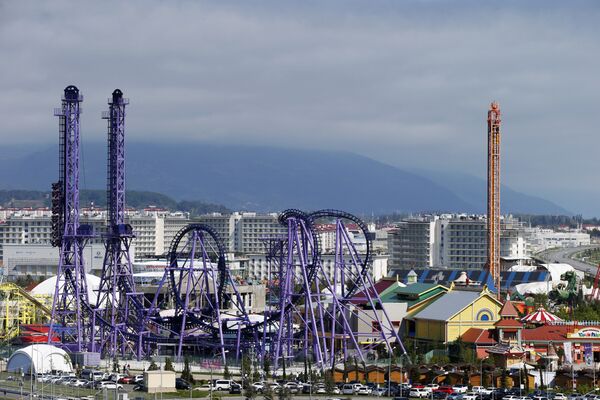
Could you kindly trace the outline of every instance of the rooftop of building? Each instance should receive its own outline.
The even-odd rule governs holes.
[[[462,336],[462,340],[467,343],[472,343],[480,345],[493,345],[497,343],[496,339],[493,336],[493,331],[491,330],[476,328],[469,328]]]
[[[455,290],[451,290],[436,300],[424,309],[411,317],[414,319],[425,319],[430,320],[445,321],[449,319],[454,315],[459,312],[477,299],[481,294],[481,292],[475,291]]]

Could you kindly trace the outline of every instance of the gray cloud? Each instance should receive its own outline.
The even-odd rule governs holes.
[[[48,2],[0,1],[0,138],[5,143],[52,142],[56,136],[56,122],[51,114],[65,85],[75,83],[85,95],[83,127],[87,138],[104,139],[105,123],[98,118],[112,89],[120,86],[131,99],[127,133],[132,140],[202,140],[346,150],[361,153],[395,165],[462,171],[485,176],[485,117],[489,101],[499,99],[504,113],[503,160],[503,182],[519,190],[539,194],[577,211],[593,215],[600,193],[595,187],[596,150],[599,146],[597,114],[600,61],[599,9],[595,2],[503,2],[503,8],[494,3],[434,1],[410,2],[346,2],[212,1]]]

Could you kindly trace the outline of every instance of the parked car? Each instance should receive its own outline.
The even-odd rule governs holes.
[[[355,393],[353,384],[345,384],[342,388],[342,394],[345,395],[354,395]]]
[[[265,387],[265,383],[261,382],[256,382],[251,384],[252,387],[256,392],[261,393],[263,392]]]
[[[135,377],[133,376],[123,376],[125,377],[121,377],[118,381],[118,383],[125,384],[130,384],[136,382],[134,381]],[[142,379],[143,381],[143,376]]]
[[[101,381],[98,386],[98,389],[117,390],[122,390],[123,388],[123,386],[122,385],[112,381]]]
[[[478,400],[479,394],[479,393],[472,392],[468,392],[464,394],[463,395],[462,399],[465,400]]]
[[[452,388],[455,393],[461,393],[459,394],[466,393],[468,390],[468,385],[460,384],[462,385],[454,385]]]
[[[81,379],[76,379],[72,384],[73,387],[84,387],[88,382],[87,380]]]
[[[356,393],[359,395],[370,395],[372,390],[366,386],[361,386],[357,391]]]
[[[143,375],[138,375],[134,376],[134,383],[142,383],[144,379]]]
[[[229,394],[241,394],[242,392],[242,387],[240,384],[236,383],[232,383],[230,388],[229,390]]]
[[[471,390],[472,392],[477,393],[481,393],[484,388],[483,386],[473,386]]]
[[[147,391],[147,389],[145,385],[141,384],[136,384],[133,388],[134,391]]]
[[[234,382],[231,380],[225,380],[217,379],[214,384],[215,390],[223,391],[227,391],[230,389],[231,385]]]
[[[424,388],[418,388],[412,387],[409,393],[409,397],[414,398],[425,398],[429,396],[430,392]]]
[[[562,393],[555,393],[553,397],[553,400],[568,400],[566,395]]]
[[[453,387],[449,386],[440,386],[436,389],[434,389],[434,392],[442,392],[448,394],[450,394],[454,392]]]
[[[175,383],[177,391],[178,390],[189,390],[191,389],[191,385],[188,382],[181,378],[176,378]]]
[[[447,398],[447,400],[463,400],[463,395],[462,393],[458,393],[454,392],[456,393],[449,394]]]

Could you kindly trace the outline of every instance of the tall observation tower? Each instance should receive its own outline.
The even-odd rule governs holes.
[[[500,233],[501,229],[500,224],[500,170],[501,114],[498,102],[492,102],[488,114],[488,185],[487,216],[487,265],[497,291],[499,299],[500,297]]]

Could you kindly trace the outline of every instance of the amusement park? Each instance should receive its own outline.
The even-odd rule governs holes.
[[[95,233],[93,226],[80,223],[80,122],[82,95],[76,86],[68,86],[64,91],[61,107],[53,112],[59,119],[59,177],[52,187],[52,244],[61,253],[52,296],[35,296],[8,282],[4,283],[5,304],[14,308],[5,314],[5,326],[19,331],[22,343],[43,343],[64,350],[79,367],[98,366],[101,360],[149,361],[156,357],[182,363],[186,357],[218,361],[221,366],[237,366],[245,355],[261,366],[270,365],[273,371],[284,371],[298,365],[324,371],[353,360],[363,363],[390,356],[407,357],[398,333],[397,321],[393,321],[384,309],[370,271],[372,251],[369,239],[357,247],[348,232],[349,225],[369,238],[367,226],[354,215],[338,210],[303,211],[291,209],[278,214],[283,234],[261,237],[268,266],[264,309],[262,313],[249,312],[230,268],[225,247],[216,230],[207,224],[191,223],[176,233],[167,254],[167,263],[155,293],[139,292],[134,279],[130,251],[136,233],[126,221],[125,136],[126,108],[129,102],[117,88],[108,101],[109,109],[101,115],[107,122],[107,212],[106,229]],[[86,273],[83,254],[90,239],[102,239],[106,249],[99,283],[91,287],[92,276]],[[326,267],[321,258],[321,248],[315,224],[324,221],[335,226],[335,263]],[[16,336],[5,329],[6,339]]]
[[[236,261],[216,224],[195,219],[177,229],[157,270],[140,274],[135,272],[133,256],[136,236],[142,234],[129,224],[126,199],[126,111],[129,101],[119,89],[114,90],[101,117],[107,121],[106,218],[102,226],[85,223],[80,205],[82,93],[73,85],[65,87],[61,105],[53,114],[59,118],[58,180],[51,185],[51,244],[59,254],[56,275],[28,289],[8,281],[0,283],[1,340],[4,344],[0,380],[12,395],[22,394],[28,376],[30,382],[29,395],[54,383],[71,387],[71,397],[85,389],[91,396],[106,390],[138,390],[150,394],[189,389],[189,397],[212,395],[214,390],[267,396],[270,389],[297,395],[332,394],[450,398],[472,386],[473,400],[498,399],[552,386],[582,391],[591,371],[592,386],[596,386],[595,359],[600,360],[600,325],[592,309],[585,317],[573,315],[600,298],[600,269],[594,279],[569,265],[532,259],[516,260],[500,256],[506,224],[499,211],[500,107],[495,101],[488,110],[489,166],[488,221],[485,225],[478,219],[466,219],[470,244],[473,236],[487,234],[487,268],[456,270],[445,268],[376,272],[376,234],[362,219],[350,213],[333,209],[311,210],[287,209],[277,214],[278,233],[259,234],[263,279],[253,285],[238,276]],[[423,220],[408,220],[390,231],[390,247],[398,234],[403,251],[414,254],[415,226],[423,227]],[[105,249],[99,274],[88,273],[88,247],[100,241]],[[196,379],[207,384],[192,388]],[[471,232],[479,225],[486,230]]]

